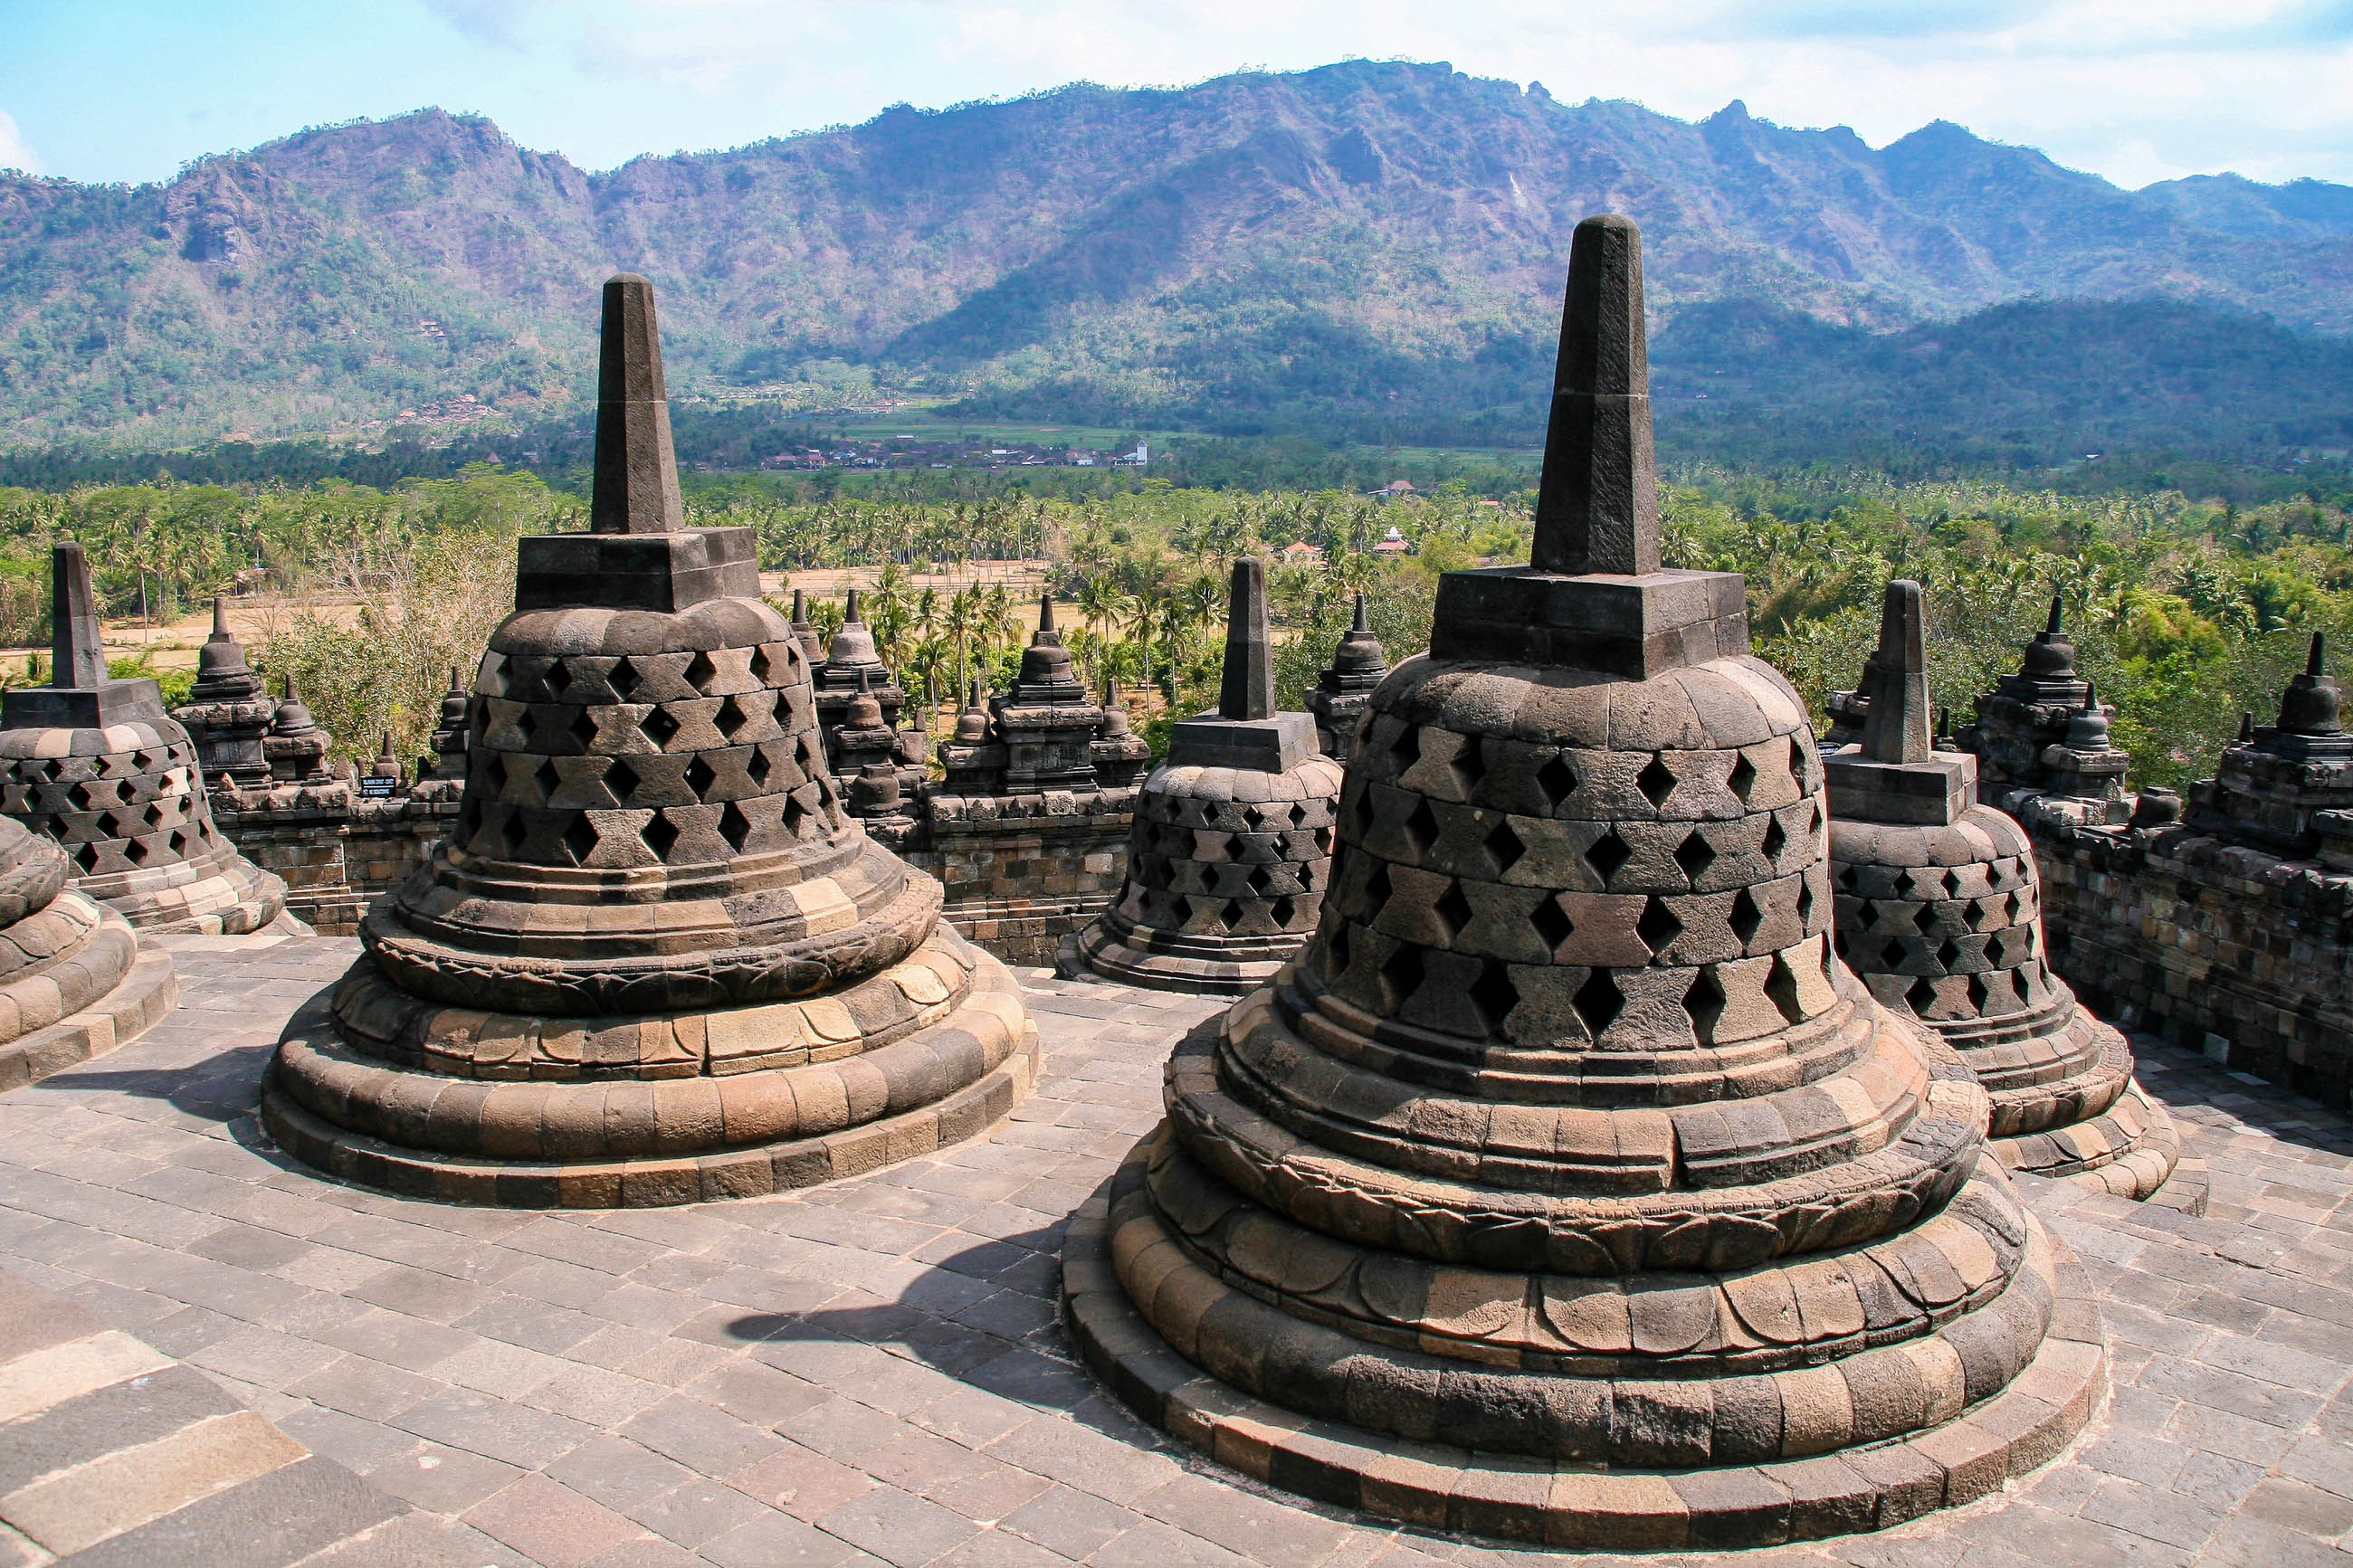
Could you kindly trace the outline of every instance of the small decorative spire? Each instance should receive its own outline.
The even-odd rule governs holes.
[[[2337,680],[2325,673],[2325,635],[2316,631],[2312,636],[2306,669],[2292,678],[2284,695],[2276,728],[2283,732],[2305,736],[2336,736],[2341,734],[2341,696]]]
[[[1040,634],[1053,634],[1057,632],[1051,593],[1045,593],[1040,595],[1039,614],[1037,630]]]
[[[1269,612],[1265,586],[1265,563],[1246,556],[1233,562],[1225,654],[1219,713],[1224,720],[1264,720],[1273,715]]]
[[[2254,738],[2252,711],[2242,710],[2241,724],[2238,736],[2238,742],[2243,744],[2252,743]]]
[[[686,526],[671,434],[653,289],[647,279],[624,273],[604,284],[596,427],[590,526],[593,531],[606,533],[657,533],[681,531]]]
[[[1567,574],[1647,574],[1660,571],[1659,521],[1647,363],[1641,232],[1630,218],[1606,214],[1584,219],[1574,231],[1554,395],[1535,518],[1531,563],[1537,571]]]
[[[848,590],[845,607],[844,625],[860,622],[860,591],[854,586]]]
[[[1861,689],[1870,703],[1863,725],[1861,744],[1863,757],[1873,762],[1901,763],[1926,762],[1933,750],[1921,584],[1915,581],[1899,579],[1887,584],[1884,595],[1879,646],[1866,665]]]
[[[2063,600],[2061,595],[2054,591],[2049,609],[2045,630],[2045,636],[2055,636],[2063,633]]]

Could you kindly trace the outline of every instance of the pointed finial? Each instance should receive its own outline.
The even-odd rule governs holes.
[[[2054,592],[2052,599],[2045,629],[2046,635],[2058,635],[2063,631],[2063,596]]]
[[[231,640],[232,637],[226,608],[227,595],[216,595],[214,601],[214,617],[210,640],[223,641]]]
[[[674,452],[652,285],[641,277],[623,273],[604,285],[591,531],[607,533],[659,533],[682,531],[686,526]]]
[[[2242,711],[2238,741],[2242,743],[2251,743],[2253,739],[2253,711]]]
[[[794,625],[807,624],[805,590],[797,588],[793,591],[791,620]]]
[[[844,625],[860,621],[860,590],[852,586],[848,592],[844,617]]]
[[[859,673],[859,692],[862,696],[871,694],[871,668],[860,668]]]
[[[2083,710],[2087,713],[2095,713],[2099,711],[2095,683],[2087,681]]]
[[[2325,647],[2325,634],[2316,630],[2311,639],[2306,673],[2311,676],[2319,677],[2324,673]]]
[[[1537,506],[1531,564],[1538,571],[1569,574],[1646,574],[1661,569],[1655,465],[1649,393],[1640,229],[1627,217],[1607,215],[1586,218],[1574,233],[1554,394]]]
[[[1921,584],[1909,579],[1890,582],[1883,595],[1880,645],[1866,665],[1861,689],[1871,700],[1862,731],[1862,754],[1873,762],[1905,763],[1927,761],[1933,747],[1925,648],[1925,626]]]
[[[297,686],[295,675],[290,670],[284,675],[284,700],[292,701],[297,700]]]
[[[1054,633],[1057,629],[1054,615],[1052,598],[1050,592],[1040,595],[1038,631],[1041,633]]]
[[[62,689],[92,689],[105,682],[107,676],[100,628],[94,603],[88,556],[82,545],[69,541],[53,547],[53,635],[51,687]]]
[[[1369,633],[1369,627],[1366,595],[1361,590],[1355,595],[1352,631],[1357,634]]]
[[[1263,720],[1273,715],[1269,614],[1265,587],[1265,563],[1257,558],[1244,557],[1233,562],[1225,655],[1219,715],[1229,720]]]

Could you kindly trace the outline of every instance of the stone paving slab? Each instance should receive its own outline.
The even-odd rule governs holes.
[[[840,1185],[754,1202],[662,1210],[534,1214],[438,1206],[336,1185],[278,1157],[256,1129],[257,1081],[281,1020],[351,961],[349,939],[165,938],[184,977],[181,1011],[114,1054],[0,1098],[0,1264],[206,1374],[301,1443],[411,1506],[403,1519],[464,1563],[630,1568],[642,1565],[1261,1563],[1286,1568],[1529,1563],[1554,1556],[1421,1535],[1279,1497],[1173,1447],[1132,1419],[1073,1363],[1055,1310],[1056,1254],[1064,1224],[1157,1116],[1159,1067],[1174,1039],[1219,1002],[1022,975],[1047,1052],[1039,1091],[990,1138]],[[2353,1124],[2316,1104],[2140,1040],[2146,1082],[2211,1169],[2212,1207],[2205,1217],[2031,1181],[2030,1199],[2090,1271],[2110,1333],[2116,1394],[2060,1463],[1969,1509],[1887,1532],[1747,1555],[1747,1562],[1864,1567],[2352,1563]]]

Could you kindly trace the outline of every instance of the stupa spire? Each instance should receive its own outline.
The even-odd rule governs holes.
[[[1877,763],[1915,763],[1926,761],[1933,749],[1932,717],[1925,654],[1925,630],[1921,585],[1914,580],[1889,582],[1883,595],[1882,628],[1878,647],[1866,667],[1862,687],[1870,703],[1861,742],[1864,757]]]
[[[664,533],[683,531],[686,524],[675,458],[652,286],[642,277],[623,273],[604,285],[591,531],[602,533]]]
[[[1640,229],[1625,216],[1603,214],[1580,222],[1572,241],[1561,338],[1530,563],[1538,571],[1568,574],[1647,574],[1661,570],[1655,463],[1649,391]]]
[[[1271,663],[1271,636],[1263,561],[1247,556],[1233,563],[1219,717],[1229,720],[1265,720],[1274,714]]]
[[[53,548],[53,665],[50,686],[91,690],[104,684],[108,678],[99,619],[95,609],[88,556],[82,545],[69,540]]]

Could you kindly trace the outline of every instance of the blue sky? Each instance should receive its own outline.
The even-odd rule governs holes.
[[[1089,79],[1117,85],[1186,83],[1244,67],[1297,69],[1350,57],[1443,59],[1476,75],[1544,83],[1557,99],[1626,98],[1690,119],[1741,98],[1757,116],[1791,125],[1850,124],[1877,145],[1940,117],[2134,186],[2179,174],[2232,170],[2272,182],[2307,174],[2353,184],[2353,0],[0,0],[0,163],[84,180],[153,180],[201,153],[251,146],[312,124],[437,106],[487,114],[521,142],[601,170],[642,153],[728,146],[871,116],[897,100],[932,107]]]

